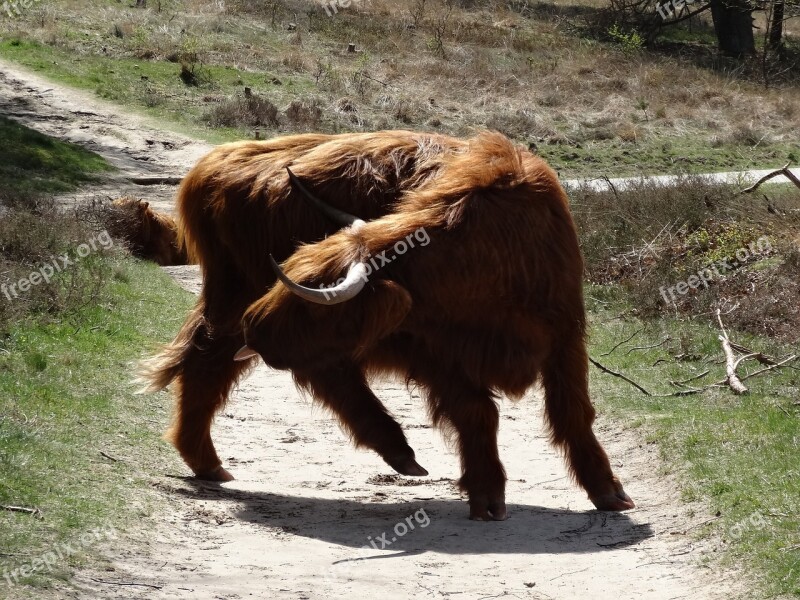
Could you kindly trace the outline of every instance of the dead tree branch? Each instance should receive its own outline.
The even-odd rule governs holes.
[[[618,343],[607,352],[600,355],[602,357],[610,355],[612,353],[622,345],[630,341],[645,329],[641,328],[636,331],[630,336],[626,339]]]
[[[740,191],[741,194],[751,193],[757,189],[763,183],[777,176],[783,175],[799,188],[800,188],[800,179],[793,174],[789,169],[790,162],[780,169],[774,171],[764,176],[751,186]]]
[[[780,367],[785,366],[789,363],[792,362],[798,358],[798,355],[791,355],[791,356],[781,361],[769,366],[742,377],[742,381],[746,380],[750,378]]]
[[[12,506],[0,505],[0,509],[7,511],[14,512],[24,513],[29,514],[36,517],[42,518],[42,514],[40,509],[36,508],[32,508],[16,506]]]
[[[748,390],[736,374],[736,369],[740,361],[737,361],[726,331],[722,322],[720,310],[717,309],[716,314],[722,333],[719,337],[726,359],[726,369],[727,377],[726,382],[734,393],[740,395],[748,393]]]
[[[636,350],[642,350],[653,349],[659,347],[663,345],[668,341],[672,339],[670,336],[666,336],[661,342],[652,345],[644,346],[639,346],[630,348],[625,354],[625,356]]]
[[[686,383],[700,379],[706,376],[710,373],[710,370],[703,371],[704,372],[687,379],[680,381],[670,381],[671,384],[677,387],[686,387]]]
[[[589,361],[596,367],[602,371],[608,374],[618,378],[622,379],[635,387],[639,390],[644,394],[648,396],[652,396],[652,394],[640,385],[621,373],[612,370],[606,367],[600,363],[589,357]]]

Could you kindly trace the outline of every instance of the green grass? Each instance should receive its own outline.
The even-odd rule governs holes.
[[[113,168],[101,157],[76,145],[49,137],[16,123],[5,117],[0,116],[0,164],[0,178],[6,191],[33,193],[53,193],[71,191],[81,184],[93,181],[101,174],[109,171]]]
[[[0,505],[34,507],[41,510],[41,518],[0,510],[0,577],[30,563],[62,542],[78,544],[81,536],[93,528],[114,528],[122,532],[133,518],[146,518],[152,510],[152,500],[143,492],[150,472],[178,462],[176,456],[159,437],[167,422],[168,406],[164,396],[135,396],[130,381],[134,373],[133,361],[154,346],[154,341],[165,342],[175,332],[191,303],[190,295],[176,287],[157,267],[123,258],[116,266],[116,274],[101,302],[47,324],[19,325],[0,344]],[[74,555],[57,561],[51,574],[44,569],[21,580],[23,584],[8,589],[6,580],[0,578],[0,596],[31,595],[38,598],[63,580],[69,581],[71,568],[95,561],[91,544]]]
[[[630,176],[644,173],[657,174],[680,173],[697,174],[779,167],[800,155],[800,145],[792,143],[777,144],[754,148],[744,145],[728,145],[711,149],[705,141],[694,136],[687,136],[629,142],[618,140],[586,142],[576,145],[543,144],[537,147],[538,153],[556,169],[561,176],[572,177],[576,176],[597,177],[600,172],[612,176]]]
[[[736,397],[728,388],[713,389],[698,395],[662,398],[645,396],[626,383],[591,367],[592,394],[600,409],[621,422],[634,424],[650,440],[658,443],[667,469],[679,473],[685,500],[701,500],[709,505],[711,519],[718,510],[721,517],[698,535],[719,534],[727,551],[722,562],[738,571],[745,567],[747,575],[741,580],[753,579],[758,597],[773,598],[782,594],[800,596],[800,407],[797,402],[800,385],[800,370],[786,369],[747,380],[750,394]],[[722,356],[717,329],[707,320],[688,322],[665,319],[647,323],[644,332],[606,357],[599,356],[646,324],[637,321],[614,318],[620,310],[611,310],[616,293],[611,293],[612,304],[600,308],[600,303],[590,300],[598,312],[592,312],[591,355],[606,366],[627,375],[655,395],[672,393],[676,388],[668,382],[685,380],[706,370],[712,371],[701,383],[709,383],[725,379],[724,365],[716,363]],[[781,357],[798,348],[782,348],[767,340],[733,333],[732,338],[746,346]],[[657,349],[629,351],[630,347],[656,344],[668,335],[673,339]],[[608,294],[595,285],[589,295],[608,302]],[[762,368],[756,362],[748,362],[739,374]],[[684,353],[682,361],[674,358]]]
[[[73,53],[36,42],[13,40],[0,40],[0,55],[58,82],[80,89],[91,91],[101,98],[130,108],[164,122],[173,130],[217,143],[241,139],[245,132],[234,129],[214,129],[203,124],[202,117],[216,104],[202,100],[208,96],[239,93],[247,86],[255,92],[269,97],[272,88],[266,82],[264,73],[250,72],[229,67],[211,65],[200,67],[200,76],[210,82],[198,87],[185,85],[179,77],[181,66],[171,62]],[[281,92],[291,94],[300,94],[308,89],[309,82],[298,78],[283,78]]]

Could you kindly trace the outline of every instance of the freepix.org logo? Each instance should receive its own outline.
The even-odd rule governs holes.
[[[5,0],[0,7],[2,13],[6,13],[11,18],[15,18],[20,16],[34,4],[39,2],[42,0]]]
[[[20,583],[20,579],[24,579],[42,571],[51,572],[57,564],[103,540],[117,540],[117,532],[115,528],[107,525],[84,533],[75,541],[69,542],[59,542],[53,545],[51,549],[18,568],[10,571],[3,571],[2,576],[9,587]]]
[[[388,249],[383,251],[375,256],[370,256],[365,262],[365,271],[363,275],[363,279],[366,284],[368,277],[407,252],[416,247],[415,240],[422,247],[427,246],[431,240],[428,233],[424,228],[420,227],[412,233],[395,243],[393,247],[394,254],[387,255]],[[331,296],[336,297],[337,293],[333,290],[345,281],[344,276],[334,283],[330,284],[322,284],[319,286],[327,300]]]
[[[3,283],[0,287],[0,292],[10,302],[27,292],[33,287],[43,283],[48,284],[54,276],[70,268],[82,259],[99,250],[109,250],[113,245],[113,240],[107,231],[103,231],[77,247],[74,254],[66,253],[58,257],[52,257],[50,261],[41,265],[36,271],[31,272],[29,276],[21,279],[15,283]]]

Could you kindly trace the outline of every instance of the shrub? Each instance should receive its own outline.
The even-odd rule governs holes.
[[[321,101],[317,99],[313,99],[308,101],[295,100],[291,102],[285,113],[288,120],[292,125],[299,129],[308,130],[318,129],[323,113],[321,106]]]
[[[211,127],[277,127],[279,123],[278,114],[278,108],[270,101],[262,96],[250,94],[226,100],[211,109],[203,118]]]
[[[45,320],[70,313],[100,298],[113,270],[113,241],[99,225],[100,221],[92,208],[69,212],[59,210],[53,200],[33,195],[3,192],[0,196],[0,313],[0,335],[5,335],[12,323],[22,320]]]
[[[641,50],[645,44],[644,38],[634,29],[626,31],[621,28],[615,23],[608,30],[608,35],[614,43],[616,43],[627,54],[635,53]]]

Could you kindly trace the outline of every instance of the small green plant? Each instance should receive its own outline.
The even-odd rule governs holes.
[[[627,32],[621,28],[615,23],[608,30],[608,34],[612,41],[621,47],[626,54],[631,54],[640,51],[644,46],[645,42],[643,37],[634,29]]]
[[[178,51],[174,56],[181,65],[179,76],[185,85],[195,87],[206,85],[211,83],[211,76],[204,67],[201,59],[200,44],[198,38],[192,35],[186,35],[182,38],[180,47]]]

